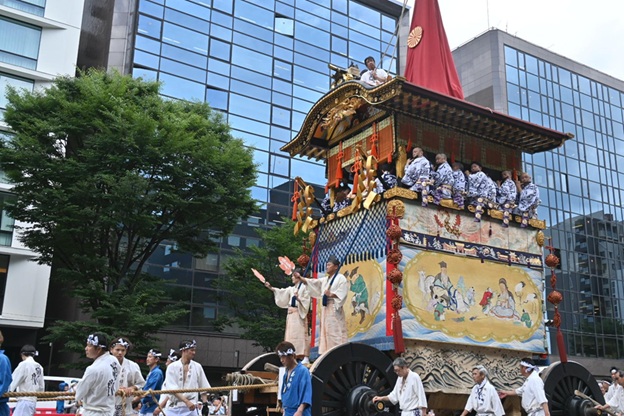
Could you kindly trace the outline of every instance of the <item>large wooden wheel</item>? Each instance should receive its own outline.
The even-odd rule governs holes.
[[[328,351],[315,361],[311,369],[313,394],[312,401],[312,415],[319,416],[360,416],[379,415],[384,412],[384,405],[380,402],[373,405],[372,398],[377,395],[385,396],[391,392],[396,381],[397,377],[393,370],[392,361],[386,354],[368,345],[357,343],[348,343],[336,347]]]
[[[542,374],[546,395],[549,402],[551,416],[588,416],[596,414],[593,402],[575,395],[576,390],[592,398],[598,402],[604,405],[604,399],[600,389],[596,381],[589,371],[579,364],[575,362],[565,362],[567,363],[556,362],[549,366]]]

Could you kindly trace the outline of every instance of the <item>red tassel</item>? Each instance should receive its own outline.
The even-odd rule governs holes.
[[[518,171],[514,168],[512,172],[512,177],[514,181],[518,181]]]
[[[371,138],[371,155],[375,157],[378,160],[379,156],[377,145],[378,139],[377,126],[376,122],[374,122],[372,127],[373,131]]]
[[[337,157],[337,162],[336,173],[335,180],[336,178],[336,183],[341,183],[339,182],[343,179],[342,162],[344,157],[343,146],[341,141],[339,151]]]
[[[402,329],[402,324],[399,312],[398,310],[394,312],[393,319],[393,332],[394,350],[396,354],[400,354],[404,352],[405,348]]]
[[[293,203],[292,220],[296,222],[297,218],[298,202],[301,196],[299,192],[299,186],[298,182],[295,181],[294,188],[293,196],[292,196],[291,200]]]
[[[351,169],[352,172],[354,176],[353,187],[353,194],[357,193],[358,187],[359,175],[360,171],[362,168],[362,163],[359,156],[356,156],[356,160]]]
[[[392,163],[392,155],[393,154],[389,153],[387,159],[387,163],[390,164]]]

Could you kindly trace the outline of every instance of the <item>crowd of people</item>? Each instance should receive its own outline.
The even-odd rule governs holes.
[[[486,209],[497,209],[503,212],[503,226],[507,228],[513,214],[521,216],[521,227],[527,227],[529,220],[537,217],[537,209],[540,204],[539,190],[528,173],[521,173],[516,180],[512,171],[506,170],[501,173],[501,178],[496,182],[485,172],[480,162],[474,160],[470,165],[469,170],[464,170],[463,164],[458,162],[449,163],[445,153],[436,154],[434,165],[427,159],[422,148],[415,147],[401,172],[394,173],[393,165],[387,163],[381,164],[378,170],[374,189],[376,193],[380,194],[397,186],[402,186],[421,194],[422,206],[428,206],[430,195],[434,204],[439,205],[442,200],[452,200],[458,209],[463,209],[468,205],[473,205],[475,212],[475,221],[479,223]],[[333,205],[329,195],[321,203],[321,208],[325,214],[338,211],[349,206],[356,195],[345,183],[335,189]]]
[[[109,342],[105,334],[97,332],[86,337],[85,356],[94,362],[87,367],[81,380],[70,385],[63,382],[59,384],[59,390],[75,394],[76,413],[85,416],[104,416],[143,415],[158,416],[161,412],[173,416],[196,416],[200,410],[203,415],[227,415],[227,407],[223,397],[215,396],[209,399],[207,393],[185,392],[161,395],[150,392],[162,390],[186,390],[207,389],[211,387],[207,379],[201,364],[193,360],[196,352],[196,340],[185,340],[180,343],[178,351],[172,348],[166,358],[166,374],[161,369],[162,352],[152,348],[146,355],[145,361],[149,369],[147,377],[143,377],[139,365],[126,357],[132,346],[128,339],[121,337]],[[21,350],[21,361],[12,373],[9,358],[0,349],[0,395],[9,392],[32,392],[36,393],[44,391],[44,376],[42,366],[33,359],[38,353],[32,345],[25,345]],[[13,416],[33,416],[36,411],[37,397],[18,397]],[[0,416],[9,416],[8,398],[0,396]],[[57,402],[57,413],[66,413],[65,404],[62,400]],[[4,341],[0,331],[0,344]]]

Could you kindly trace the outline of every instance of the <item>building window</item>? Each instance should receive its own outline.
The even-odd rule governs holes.
[[[36,69],[41,36],[41,28],[23,23],[15,20],[0,16],[0,61],[10,64],[30,69]]]
[[[281,16],[275,16],[274,29],[277,32],[287,36],[294,36],[294,21],[293,19]]]
[[[14,198],[14,196],[9,194],[4,193],[0,193],[0,207],[2,210],[0,214],[0,246],[11,246],[13,234],[14,224],[14,219],[10,217],[7,213],[5,209],[5,202],[11,198]]]
[[[0,120],[4,120],[4,112],[8,103],[6,95],[9,87],[10,86],[14,88],[19,89],[23,88],[29,91],[33,91],[34,81],[16,77],[2,73],[0,73]]]
[[[4,298],[6,286],[8,275],[8,271],[10,256],[6,255],[0,255],[0,315],[2,315],[2,311],[4,302]]]
[[[39,16],[44,16],[46,0],[0,0],[0,5],[6,6],[12,8],[32,14]]]

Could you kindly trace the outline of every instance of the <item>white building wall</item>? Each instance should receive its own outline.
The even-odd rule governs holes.
[[[34,81],[34,89],[46,88],[59,75],[75,75],[81,26],[84,4],[84,0],[47,0],[44,15],[39,16],[4,6],[0,6],[0,15],[36,26],[41,28],[41,40],[35,69],[28,69],[0,61],[0,73],[6,74]],[[0,246],[0,254],[10,256],[5,291],[0,318],[0,327],[9,326],[27,328],[42,328],[44,323],[50,274],[50,267],[37,264],[34,260],[37,254],[27,249],[20,241],[18,232],[13,232],[11,247]],[[10,192],[10,185],[0,183],[0,192]],[[0,120],[0,130],[10,131],[10,127]],[[16,225],[26,225],[17,222]]]

